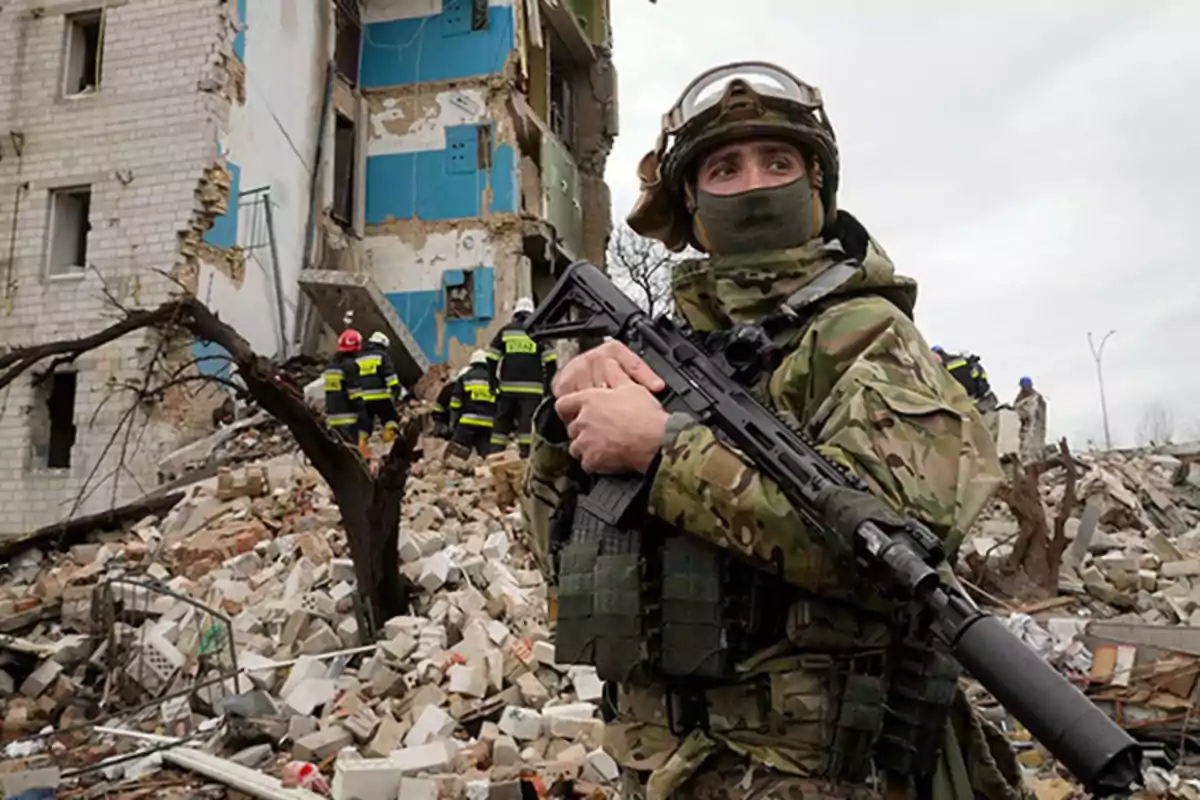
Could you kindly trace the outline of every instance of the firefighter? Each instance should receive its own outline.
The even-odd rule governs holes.
[[[451,413],[456,415],[452,442],[467,450],[474,449],[481,457],[493,452],[493,441],[495,406],[495,399],[489,379],[488,354],[481,349],[472,354],[469,367],[460,374],[454,385],[453,398],[450,403]]]
[[[339,336],[337,353],[326,368],[324,376],[325,401],[327,424],[348,444],[356,445],[364,458],[369,458],[367,447],[369,432],[363,406],[357,358],[362,346],[362,336],[357,330],[347,329]]]
[[[453,433],[453,424],[451,418],[451,405],[456,384],[456,378],[447,381],[442,386],[432,407],[432,417],[434,424],[434,430],[433,435],[438,438],[449,440]]]
[[[390,356],[387,351],[390,341],[384,333],[378,331],[372,334],[356,361],[358,369],[368,434],[373,431],[376,418],[384,425],[383,438],[385,442],[394,441],[399,428],[399,418],[396,405],[402,389]]]
[[[532,417],[554,375],[557,364],[555,351],[531,339],[525,331],[526,321],[535,309],[531,298],[523,297],[517,301],[513,319],[498,331],[487,351],[490,383],[497,395],[494,446],[503,448],[515,431],[521,457],[528,457],[531,443]]]

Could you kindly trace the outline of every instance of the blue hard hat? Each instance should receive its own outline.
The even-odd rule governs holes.
[[[1032,388],[1033,382],[1031,378],[1026,376],[1020,378],[1019,385],[1026,388]]]

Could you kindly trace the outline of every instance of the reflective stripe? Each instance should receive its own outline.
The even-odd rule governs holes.
[[[446,408],[440,404],[436,403],[432,407],[432,411],[435,413],[441,413],[446,411]]]
[[[543,353],[542,358],[543,363],[557,360],[557,353],[553,351],[547,351]]]
[[[958,359],[945,365],[947,370],[953,370],[967,365],[968,361],[965,359]]]
[[[522,434],[517,437],[517,443],[520,445],[528,445],[532,444],[533,438],[532,434]]]
[[[493,348],[489,347],[486,353],[487,357],[491,360],[498,360],[502,357],[499,351]]]
[[[382,358],[378,355],[359,356],[356,360],[361,375],[366,376],[375,375],[382,363]]]
[[[358,418],[357,414],[351,413],[346,413],[342,414],[336,414],[327,416],[327,421],[330,426],[341,426],[355,423]]]
[[[359,395],[365,401],[390,400],[391,396],[388,392],[371,391],[370,393],[364,392]]]
[[[393,375],[387,379],[386,384],[389,387],[395,386],[399,384],[399,378]]]
[[[504,333],[503,340],[506,354],[535,354],[537,351],[537,344],[533,339],[523,332]]]
[[[450,409],[458,409],[462,407],[462,402],[457,400],[452,400],[450,404]]]
[[[503,382],[499,385],[501,393],[516,394],[532,394],[541,395],[545,391],[542,382],[522,382],[515,381],[511,382]]]
[[[507,437],[501,435],[493,434],[490,439],[490,443],[493,445],[504,446],[507,442]]]
[[[494,427],[494,422],[493,418],[482,415],[466,413],[460,416],[458,422],[462,424],[480,427]]]
[[[356,400],[362,398],[362,390],[356,388],[349,391],[348,395],[351,400]]]
[[[326,391],[339,391],[343,388],[344,376],[344,372],[340,369],[331,368],[326,370],[324,374],[324,387]]]

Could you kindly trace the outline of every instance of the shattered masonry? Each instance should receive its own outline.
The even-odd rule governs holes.
[[[333,20],[330,4],[315,4],[284,31],[253,21],[265,6],[233,0],[112,3],[94,12],[75,4],[7,9],[0,17],[0,112],[6,133],[0,152],[0,342],[30,344],[89,335],[114,314],[105,292],[127,307],[152,307],[165,300],[178,281],[197,294],[266,356],[287,353],[299,300],[298,276],[311,195],[309,162],[316,148],[317,119]],[[11,455],[0,468],[0,537],[28,532],[65,516],[82,515],[135,499],[158,482],[157,460],[212,428],[209,407],[223,398],[174,388],[161,403],[136,409],[128,447],[121,426],[127,405],[116,387],[139,383],[151,361],[170,372],[197,358],[200,371],[227,372],[218,351],[199,343],[179,348],[146,331],[128,336],[61,368],[68,380],[23,378],[0,392],[0,440]],[[99,45],[83,57],[88,35]],[[311,70],[276,68],[308,62]]]

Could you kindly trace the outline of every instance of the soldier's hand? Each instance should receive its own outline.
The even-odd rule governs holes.
[[[646,473],[659,451],[668,416],[660,403],[645,386],[637,383],[617,364],[609,362],[604,372],[605,384],[613,388],[588,388],[560,397],[555,404],[555,409],[564,421],[569,421],[567,431],[571,440],[570,454],[579,460],[585,471],[599,474]]]
[[[620,342],[610,341],[577,356],[567,363],[553,380],[551,389],[554,396],[560,398],[586,389],[613,388],[608,376],[612,367],[634,382],[653,392],[661,391],[666,385],[642,359]],[[571,421],[563,416],[564,421]]]

